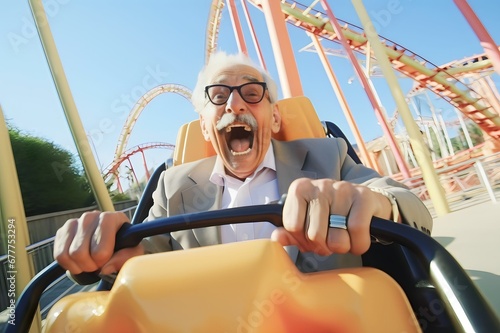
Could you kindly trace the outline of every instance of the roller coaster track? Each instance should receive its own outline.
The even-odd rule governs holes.
[[[205,50],[206,50],[205,57],[207,63],[211,54],[216,50],[219,30],[220,24],[220,19],[222,15],[222,11],[225,5],[224,0],[213,0],[211,5],[207,27],[206,41]]]
[[[164,84],[153,88],[142,96],[133,107],[124,125],[120,134],[115,152],[113,163],[117,163],[121,158],[127,144],[129,137],[136,122],[141,113],[150,101],[159,95],[165,93],[175,93],[180,95],[190,101],[191,95],[191,90],[184,86],[176,84]]]
[[[174,150],[175,146],[167,143],[154,142],[152,143],[147,143],[135,146],[122,153],[119,157],[114,160],[110,165],[106,167],[105,171],[103,173],[103,177],[106,181],[109,177],[118,176],[118,169],[121,164],[128,159],[133,155],[137,153],[145,150],[158,148]]]
[[[483,56],[475,61],[464,62],[458,66],[436,66],[427,60],[408,50],[402,46],[385,38],[381,37],[382,42],[385,46],[386,52],[394,68],[406,76],[415,80],[417,89],[425,88],[432,91],[458,109],[466,116],[476,122],[483,131],[496,140],[500,140],[500,110],[495,110],[487,100],[458,79],[457,75],[470,71],[484,70],[493,66],[487,57]],[[281,0],[281,10],[285,15],[286,22],[332,42],[340,42],[325,14],[294,1]],[[366,55],[368,41],[361,28],[344,21],[338,20],[341,24],[344,35],[353,50]],[[247,0],[260,9],[259,0]],[[216,17],[211,19],[214,25],[221,19]],[[207,37],[214,39],[213,35]]]

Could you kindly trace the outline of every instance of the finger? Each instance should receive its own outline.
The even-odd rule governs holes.
[[[353,186],[351,183],[343,181],[338,181],[330,184],[332,188],[332,196],[330,200],[330,214],[340,215],[346,217],[346,227],[348,223],[348,218],[352,204],[352,198]],[[350,236],[348,230],[338,228],[328,227],[328,234],[326,237],[326,245],[331,252],[341,254],[348,253],[351,247]],[[327,219],[329,221],[329,215]]]
[[[309,242],[309,250],[322,255],[328,255],[332,253],[327,244],[328,222],[329,215],[330,204],[326,197],[327,196],[320,195],[319,197],[310,201],[308,207],[308,219],[306,235]]]
[[[77,274],[81,273],[80,267],[74,262],[69,254],[69,249],[77,231],[78,225],[78,219],[70,219],[59,229],[57,230],[54,241],[54,246],[53,253],[54,259],[58,262],[61,267],[68,270],[72,273]]]
[[[351,245],[349,232],[347,230],[336,228],[329,228],[327,238],[327,244],[328,248],[332,253],[343,254],[350,252]]]
[[[354,185],[348,182],[344,181],[337,181],[332,184],[333,191],[332,198],[330,204],[330,213],[343,216],[348,216],[350,212],[353,200],[353,193],[355,189]]]
[[[305,234],[306,227],[309,222],[308,219],[308,205],[310,201],[317,197],[317,189],[308,179],[298,179],[291,184],[283,209],[283,226],[290,235],[289,240],[294,240],[296,243],[289,245],[296,245],[300,248],[307,248],[309,241]]]
[[[284,228],[281,227],[274,230],[271,235],[271,240],[276,241],[281,245],[284,246],[296,246],[300,252],[308,252],[307,248],[302,246],[300,241],[294,238],[294,236]]]
[[[123,224],[130,221],[124,212],[104,212],[100,214],[98,223],[95,231],[91,238],[90,255],[98,267],[101,267],[108,262],[113,255],[115,246],[116,234]]]
[[[84,213],[79,219],[77,231],[69,249],[69,254],[75,264],[77,264],[82,271],[87,272],[93,272],[99,268],[90,255],[90,246],[93,235],[98,224],[100,212],[98,211]]]
[[[141,243],[140,245],[132,248],[126,248],[121,250],[114,253],[110,260],[103,266],[100,273],[105,275],[117,272],[122,268],[126,261],[133,257],[145,254],[144,253],[144,249]]]
[[[371,243],[370,238],[370,229],[371,219],[374,214],[375,207],[374,207],[373,202],[370,198],[372,194],[370,190],[366,188],[357,188],[357,194],[352,204],[352,205],[348,220],[348,230],[350,238],[350,252],[356,255],[360,255],[366,252],[369,248]]]

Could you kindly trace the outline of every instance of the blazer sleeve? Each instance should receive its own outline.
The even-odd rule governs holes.
[[[389,177],[382,177],[375,171],[362,165],[356,163],[347,153],[347,146],[344,141],[337,140],[338,147],[342,162],[341,171],[341,176],[343,180],[349,181],[370,187],[383,189],[395,196],[398,207],[403,223],[410,225],[430,235],[433,227],[433,220],[429,211],[422,201],[405,185]]]

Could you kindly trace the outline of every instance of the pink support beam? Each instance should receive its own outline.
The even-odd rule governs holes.
[[[129,163],[131,172],[135,180],[138,187],[140,187],[140,185],[139,181],[132,164],[129,158],[127,158],[127,160]]]
[[[145,179],[149,180],[150,179],[150,175],[146,160],[145,156],[144,151],[143,149],[140,149],[140,152],[142,156],[144,168],[145,168],[146,177],[148,177]]]
[[[252,40],[258,56],[262,68],[267,70],[266,66],[258,40],[256,36],[253,24],[250,17],[246,3],[246,0],[241,0],[242,5],[246,20],[250,30]]]
[[[326,0],[321,0],[321,4],[326,12],[334,30],[348,56],[365,91],[373,108],[384,133],[385,133],[389,145],[394,155],[399,168],[404,178],[411,178],[411,175],[407,166],[403,158],[399,147],[396,142],[394,135],[389,128],[380,106],[378,103],[375,95],[371,88],[369,83],[350,46],[347,41],[337,20],[329,6]]]
[[[322,46],[316,35],[308,33],[311,38],[326,72],[327,76],[336,95],[338,101],[354,136],[362,159],[367,166],[376,170],[376,166],[373,162],[369,154],[364,141],[358,128],[340,84],[332,67],[329,62]]]
[[[239,51],[247,55],[248,55],[248,51],[243,34],[243,33],[242,29],[237,10],[235,5],[234,0],[228,0],[227,2],[233,28],[233,30],[235,34],[237,44]]]
[[[465,18],[478,37],[481,45],[484,49],[486,54],[490,60],[497,74],[500,74],[500,52],[496,44],[485,28],[480,20],[475,13],[466,0],[454,0],[454,2],[462,13]]]
[[[279,76],[281,87],[283,94],[283,98],[299,96],[304,96],[301,84],[300,77],[295,60],[294,53],[288,33],[280,1],[272,0],[263,0],[261,3],[265,17],[269,33],[275,60]]]

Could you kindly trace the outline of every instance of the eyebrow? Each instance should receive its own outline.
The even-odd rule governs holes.
[[[262,82],[263,80],[262,81],[253,76],[249,75],[243,75],[242,77],[243,79],[248,81],[249,82]],[[223,77],[222,78],[212,82],[211,84],[224,84],[226,83],[226,79],[227,78]]]
[[[250,82],[258,82],[261,81],[256,78],[257,77],[246,75],[242,77],[244,78],[242,79],[245,79],[249,81]]]

